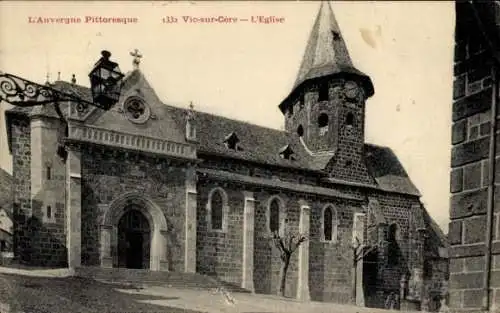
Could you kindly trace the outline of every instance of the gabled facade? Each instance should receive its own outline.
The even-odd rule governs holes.
[[[309,238],[292,257],[287,279],[287,296],[305,299],[350,303],[352,270],[350,245],[354,237],[377,248],[359,264],[357,304],[383,308],[391,297],[396,299],[394,306],[418,306],[424,298],[423,276],[427,233],[434,232],[423,217],[425,210],[419,200],[420,195],[391,149],[364,143],[365,102],[374,92],[369,78],[354,67],[349,57],[344,39],[329,4],[323,2],[311,33],[296,83],[290,94],[279,106],[285,117],[286,131],[280,131],[197,111],[192,107],[185,109],[162,103],[138,67],[126,75],[120,101],[109,111],[80,107],[74,103],[66,103],[61,107],[67,121],[62,123],[51,106],[32,109],[14,109],[7,112],[10,148],[13,156],[13,173],[17,191],[14,196],[16,255],[27,262],[46,265],[140,268],[156,271],[187,271],[210,275],[258,293],[274,293],[278,286],[279,256],[267,239],[271,231],[303,233]],[[53,86],[89,98],[89,90],[75,84],[58,81]]]

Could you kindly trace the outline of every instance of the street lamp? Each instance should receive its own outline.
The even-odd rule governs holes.
[[[31,107],[50,103],[54,104],[58,113],[62,119],[64,119],[58,105],[60,101],[73,101],[77,103],[76,109],[81,112],[85,110],[87,106],[94,106],[104,110],[108,110],[118,101],[121,89],[121,83],[124,76],[120,71],[117,63],[109,60],[111,53],[107,51],[102,51],[102,56],[91,71],[89,75],[93,101],[91,102],[71,94],[53,88],[48,85],[41,85],[15,75],[0,72],[0,99],[9,103],[15,106],[26,107]]]
[[[107,110],[118,101],[120,94],[121,86],[120,82],[124,76],[121,72],[117,63],[109,60],[111,53],[107,51],[102,51],[102,57],[95,65],[89,76],[91,84],[92,95],[94,103],[98,103],[105,110]]]

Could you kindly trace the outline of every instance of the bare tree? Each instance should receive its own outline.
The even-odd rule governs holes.
[[[280,281],[277,293],[280,296],[284,296],[285,292],[286,280],[286,275],[289,267],[290,261],[292,255],[300,245],[302,243],[307,239],[305,236],[299,233],[291,233],[289,232],[284,235],[281,235],[276,231],[272,233],[271,240],[275,248],[277,248],[280,253],[281,264],[280,273]]]

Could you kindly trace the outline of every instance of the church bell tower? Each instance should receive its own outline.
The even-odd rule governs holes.
[[[290,93],[279,106],[285,117],[285,131],[296,134],[309,152],[313,155],[331,154],[333,162],[342,167],[365,167],[363,160],[365,113],[365,101],[374,94],[373,86],[370,78],[355,68],[349,54],[343,37],[329,2],[322,2],[310,35],[307,44],[295,83]]]

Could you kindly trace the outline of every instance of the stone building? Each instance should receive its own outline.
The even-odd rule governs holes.
[[[497,312],[500,308],[500,205],[498,201],[498,184],[500,167],[498,167],[499,141],[497,126],[498,116],[498,68],[500,45],[500,18],[498,1],[480,2],[476,0],[466,2],[456,2],[456,17],[453,100],[452,119],[452,138],[450,219],[448,239],[450,243],[450,308],[472,312],[483,311]]]
[[[271,231],[303,233],[309,238],[293,256],[287,278],[287,295],[295,298],[346,303],[350,301],[352,276],[351,243],[354,236],[375,248],[358,265],[358,304],[381,308],[392,298],[408,307],[426,303],[432,278],[425,276],[425,263],[434,264],[431,255],[443,262],[443,256],[431,252],[447,245],[420,202],[420,194],[390,148],[364,143],[365,103],[375,93],[371,79],[354,67],[341,32],[329,4],[322,3],[311,32],[297,78],[291,92],[278,106],[284,116],[285,130],[280,131],[185,108],[175,107],[161,102],[134,61],[135,69],[125,76],[120,102],[107,112],[73,103],[60,103],[64,118],[60,119],[51,105],[30,109],[16,108],[6,112],[10,150],[13,155],[15,240],[16,256],[22,261],[40,265],[53,266],[149,269],[153,271],[196,272],[214,276],[258,293],[273,293],[277,290],[280,259],[267,238]],[[52,86],[90,100],[90,90],[72,83],[57,81]]]
[[[13,231],[12,208],[12,175],[0,168],[0,255],[2,258],[0,258],[0,262],[3,262],[2,257],[7,257],[12,256],[12,239]]]

